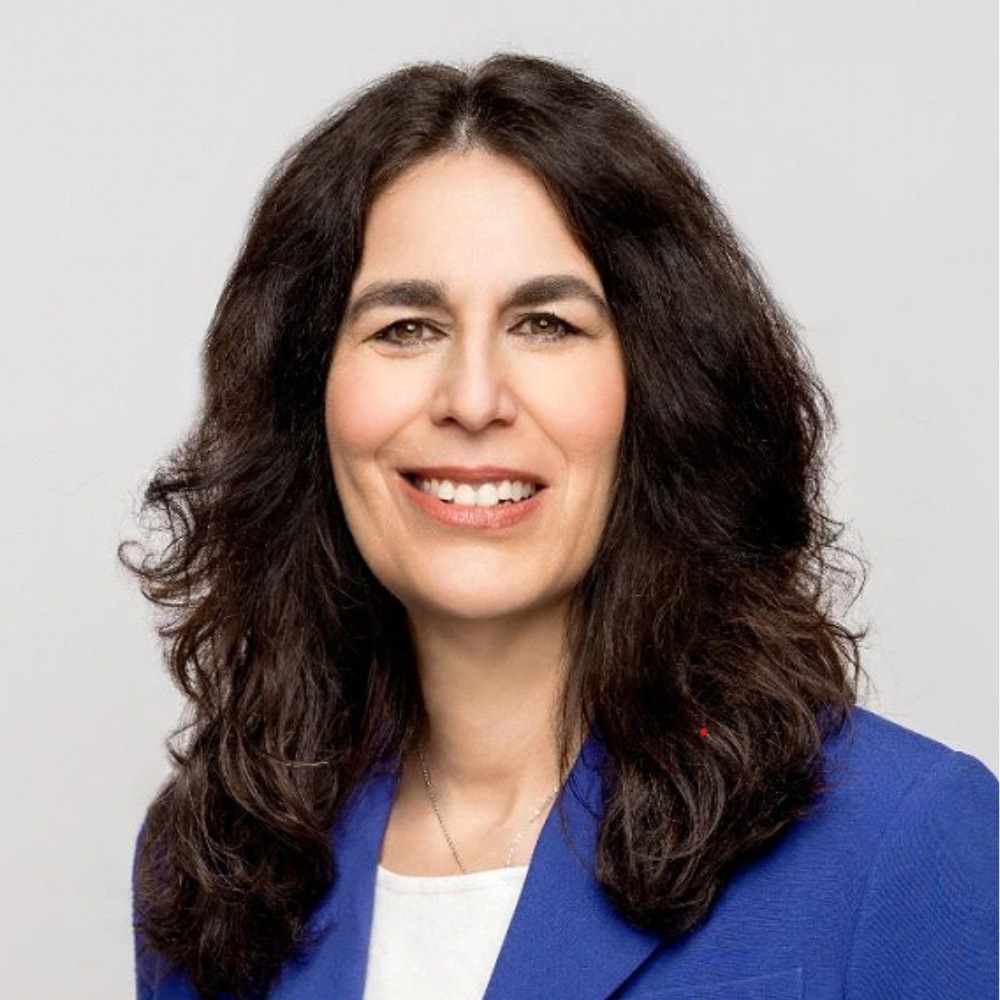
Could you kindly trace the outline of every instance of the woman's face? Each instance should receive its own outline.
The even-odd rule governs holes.
[[[373,574],[413,612],[464,620],[510,619],[546,610],[565,600],[592,562],[607,513],[627,400],[623,356],[597,273],[569,232],[541,183],[515,162],[480,150],[439,154],[404,173],[374,201],[368,216],[361,259],[338,336],[327,383],[325,422],[335,484],[353,537]],[[505,478],[545,483],[530,499],[490,506],[490,501],[510,496]],[[423,469],[420,479],[451,480],[442,499],[411,484],[406,474]]]

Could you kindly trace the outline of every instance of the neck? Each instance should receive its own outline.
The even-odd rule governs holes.
[[[561,779],[556,732],[557,709],[567,670],[562,617],[547,616],[515,623],[445,622],[409,615],[428,724],[423,737],[424,756],[437,793],[448,802],[452,817],[469,810],[500,824],[529,815]]]

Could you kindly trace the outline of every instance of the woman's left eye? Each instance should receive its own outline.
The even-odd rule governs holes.
[[[556,316],[551,314],[536,314],[524,318],[521,324],[532,322],[538,324],[538,328],[542,331],[542,339],[549,340],[560,339],[580,332],[578,328]],[[565,333],[558,335],[555,331],[560,326]]]

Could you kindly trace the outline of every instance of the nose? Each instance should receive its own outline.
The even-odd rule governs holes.
[[[511,377],[511,357],[503,350],[502,331],[498,333],[484,323],[476,327],[454,332],[442,363],[430,414],[435,423],[457,422],[470,431],[480,431],[495,421],[510,423],[517,414],[517,405]]]

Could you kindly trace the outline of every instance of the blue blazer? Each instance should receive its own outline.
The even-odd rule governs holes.
[[[590,874],[600,811],[600,745],[592,737],[586,742],[563,791],[569,838],[553,808],[543,826],[484,1000],[919,1000],[997,1000],[998,988],[998,781],[980,761],[857,707],[848,725],[823,748],[833,787],[812,815],[796,822],[772,849],[743,867],[727,883],[706,920],[683,938],[664,944],[654,933],[632,926],[613,909]],[[275,1000],[362,1000],[377,864],[397,777],[396,772],[375,773],[359,788],[334,835],[340,878],[313,915],[313,925],[328,934],[308,960],[286,968],[271,995]],[[140,1000],[197,1000],[185,977],[147,956],[136,964]]]

